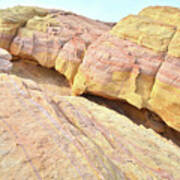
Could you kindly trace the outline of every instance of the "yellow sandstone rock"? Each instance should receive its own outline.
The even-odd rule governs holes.
[[[154,20],[165,24],[169,24],[177,27],[180,28],[180,9],[178,8],[171,7],[167,6],[152,6],[145,8],[138,14],[144,17],[147,17]]]
[[[116,36],[120,38],[129,40],[138,44],[146,47],[158,52],[163,52],[167,51],[168,46],[171,39],[176,30],[175,26],[176,25],[172,26],[165,24],[160,23],[148,18],[134,15],[130,15],[121,20],[116,26],[114,26],[110,33],[111,34]]]
[[[173,37],[168,46],[168,50],[167,55],[165,59],[165,61],[161,66],[157,74],[156,79],[154,86],[152,90],[150,101],[149,103],[153,111],[156,111],[165,121],[168,125],[179,131],[180,131],[180,103],[179,99],[180,95],[180,9],[176,8],[166,7],[149,7],[142,10],[139,14],[139,15],[148,17],[160,22],[176,26],[176,31]]]
[[[82,63],[79,68],[72,89],[76,95],[88,92],[109,98],[116,99],[122,99],[140,109],[146,108],[156,113],[170,126],[179,131],[180,131],[180,103],[179,99],[180,95],[180,41],[179,24],[180,10],[176,8],[166,7],[149,7],[139,13],[139,15],[130,15],[126,17],[114,26],[110,32],[102,36],[88,48]]]

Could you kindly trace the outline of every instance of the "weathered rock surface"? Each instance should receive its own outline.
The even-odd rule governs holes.
[[[38,61],[42,65],[46,67],[55,67],[57,71],[65,75],[68,80],[72,83],[74,75],[75,75],[79,66],[82,61],[85,52],[89,45],[105,32],[111,29],[111,24],[106,24],[102,22],[89,19],[82,16],[77,15],[70,12],[58,11],[49,11],[48,15],[42,17],[36,16],[27,21],[24,27],[20,28],[18,32],[11,45],[10,51],[14,55],[23,58],[27,58],[32,59]]]
[[[109,33],[106,33],[102,36],[88,48],[82,63],[75,78],[72,89],[74,94],[77,95],[87,92],[114,99],[121,99],[125,100],[139,109],[146,108],[156,113],[170,126],[179,131],[180,131],[180,103],[179,99],[180,95],[180,58],[179,39],[180,9],[168,7],[150,7],[140,12],[140,15],[131,15],[123,19],[113,27]]]
[[[179,40],[180,35],[179,26],[179,18],[180,10],[176,8],[166,7],[150,7],[143,10],[137,15],[130,15],[119,22],[110,32],[103,35],[95,42],[94,42],[100,35],[109,30],[112,24],[93,20],[68,12],[57,10],[47,10],[39,8],[29,7],[17,7],[0,11],[2,22],[0,25],[2,28],[2,40],[6,42],[1,46],[10,50],[12,54],[21,58],[34,60],[46,67],[53,67],[67,78],[72,86],[73,94],[80,94],[88,92],[111,98],[123,99],[140,109],[146,108],[156,113],[170,126],[179,131],[180,127],[180,105],[178,100],[179,94],[179,78],[180,74],[179,57],[180,59]],[[76,76],[74,83],[72,82]],[[88,48],[91,43],[92,45]]]
[[[4,180],[9,179],[41,179],[45,180],[54,179],[88,179],[92,180],[99,179],[108,180],[133,179],[165,179],[180,180],[180,149],[172,142],[157,134],[152,130],[139,125],[143,124],[148,128],[150,127],[180,145],[179,133],[167,127],[156,114],[150,113],[147,109],[157,113],[167,124],[177,130],[180,129],[179,79],[180,75],[179,32],[179,21],[180,9],[165,7],[150,7],[143,10],[137,16],[131,15],[119,22],[109,33],[107,32],[113,24],[93,20],[68,12],[30,7],[16,7],[0,11],[0,47],[7,49],[15,56],[24,59],[24,61],[15,61],[12,69],[6,64],[12,58],[5,50],[0,50],[0,68],[11,70],[9,74],[0,73],[0,179]],[[47,67],[53,67],[67,78],[72,85],[72,90],[74,94],[90,93],[114,99],[124,99],[132,105],[119,101],[115,102],[95,97],[87,97],[101,105],[98,105],[82,97],[70,97],[71,89],[65,79],[53,70],[43,68],[37,64]],[[116,112],[127,114],[132,119],[136,119],[136,124],[126,117]],[[117,112],[109,109],[114,108]]]
[[[45,180],[52,179],[104,179],[114,180],[125,179],[180,179],[180,152],[179,148],[150,130],[137,126],[124,116],[120,115],[113,111],[89,101],[81,97],[72,97],[53,95],[43,91],[41,87],[31,80],[24,79],[13,75],[0,74],[0,79],[0,142],[0,179],[18,179],[41,179]]]
[[[31,7],[17,6],[17,7],[0,10],[0,39],[1,39],[0,43],[0,47],[5,49],[9,50],[9,48],[13,39],[17,32],[20,27],[24,26],[24,25],[27,21],[29,19],[35,16],[43,16],[47,14],[48,12],[47,10],[35,7]]]
[[[12,67],[12,63],[10,61],[12,58],[11,54],[9,54],[9,52],[4,49],[1,49],[0,47],[0,72],[9,72],[10,71]]]

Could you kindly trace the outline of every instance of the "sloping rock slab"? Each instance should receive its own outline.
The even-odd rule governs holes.
[[[0,139],[0,179],[27,179],[41,179],[45,180],[52,179],[84,179],[88,180],[105,179],[109,180],[130,179],[178,179],[180,178],[180,150],[174,145],[161,137],[152,131],[140,126],[135,125],[127,118],[113,111],[80,97],[65,97],[53,95],[49,95],[43,92],[35,82],[11,75],[1,74],[0,77]]]

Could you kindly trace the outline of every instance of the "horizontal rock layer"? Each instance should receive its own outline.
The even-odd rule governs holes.
[[[179,24],[180,10],[169,7],[151,7],[144,10],[137,16],[131,15],[121,20],[118,24],[114,26],[110,32],[103,35],[89,47],[81,65],[75,78],[73,86],[73,93],[77,95],[87,92],[114,99],[121,99],[125,100],[139,109],[146,108],[155,112],[170,126],[179,131],[180,131],[180,103],[179,99],[180,95],[180,75],[179,36]],[[165,19],[161,21],[162,14],[168,15],[169,19],[173,19],[170,24],[168,19],[166,22]],[[155,15],[150,15],[154,13]]]
[[[94,41],[102,34],[110,29],[111,25],[101,22],[93,20],[74,14],[70,12],[56,11],[49,11],[48,15],[42,17],[36,16],[27,21],[26,25],[19,29],[16,36],[11,44],[10,50],[13,55],[23,58],[27,58],[32,59],[38,61],[42,65],[46,67],[53,67],[62,74],[64,74],[68,80],[72,83],[74,75],[76,74],[78,67],[82,61],[85,52],[89,45]]]
[[[104,179],[109,179],[113,180],[122,179],[179,179],[180,150],[174,145],[161,137],[152,131],[140,126],[135,125],[127,118],[113,111],[89,101],[81,97],[72,97],[53,95],[43,91],[41,87],[31,80],[26,80],[17,76],[1,74],[0,79],[0,141],[1,146],[0,151],[0,179],[31,179],[41,179],[45,180],[52,179],[85,179],[89,180]]]

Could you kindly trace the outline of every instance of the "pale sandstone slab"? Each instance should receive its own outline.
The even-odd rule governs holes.
[[[126,179],[175,179],[179,180],[180,152],[179,148],[158,135],[151,130],[148,130],[143,127],[133,124],[129,119],[110,110],[80,97],[65,97],[53,95],[49,95],[40,89],[35,82],[14,76],[4,74],[0,76],[0,88],[2,93],[0,93],[0,140],[1,144],[0,153],[0,177],[2,180],[7,179],[19,179],[23,178],[48,180],[49,179],[88,179],[92,180],[101,179],[113,180]]]

